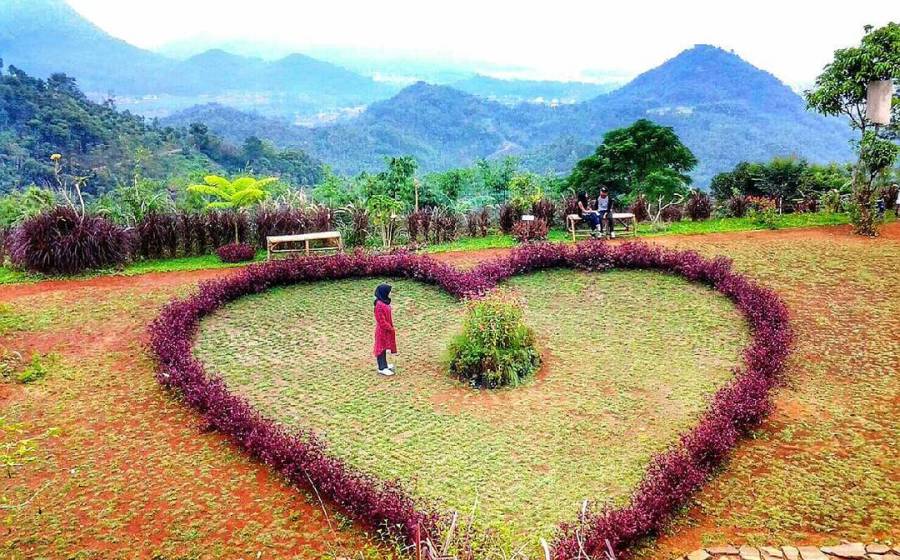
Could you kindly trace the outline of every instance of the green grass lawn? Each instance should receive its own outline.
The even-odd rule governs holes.
[[[0,267],[0,285],[5,284],[32,282],[51,279],[69,279],[88,278],[101,275],[119,274],[128,276],[154,272],[171,272],[238,267],[247,263],[223,263],[216,254],[207,255],[140,261],[129,263],[120,270],[114,269],[99,270],[71,277],[55,277],[29,273],[13,269],[6,266]],[[255,261],[265,260],[265,252],[258,252]]]
[[[688,220],[666,224],[656,227],[648,223],[638,223],[638,233],[639,237],[675,234],[686,235],[744,231],[763,230],[768,228],[750,218],[719,218],[695,222]],[[439,252],[513,247],[517,244],[513,236],[496,233],[480,238],[467,237],[451,242],[429,246],[428,252]],[[849,224],[849,215],[841,213],[826,213],[809,213],[787,214],[776,217],[775,229],[781,229]],[[570,239],[568,232],[563,229],[553,229],[548,236],[549,241],[565,241]],[[889,214],[888,221],[893,221]]]
[[[549,537],[559,521],[572,520],[585,498],[605,504],[622,504],[641,477],[650,457],[671,443],[698,418],[712,393],[729,378],[748,336],[745,323],[729,301],[707,288],[657,273],[626,271],[597,274],[569,271],[546,271],[514,279],[504,287],[526,303],[526,322],[535,328],[547,368],[523,387],[492,392],[474,390],[448,377],[441,365],[448,342],[461,327],[462,305],[436,288],[402,280],[394,281],[394,311],[400,354],[394,358],[398,374],[391,379],[377,376],[372,355],[372,291],[382,279],[351,280],[293,286],[236,301],[203,322],[195,352],[237,392],[249,398],[265,415],[291,426],[311,426],[324,435],[334,452],[366,471],[401,480],[420,498],[466,514],[475,509],[478,524],[495,528],[507,539],[536,547],[538,536]]]
[[[719,218],[701,221],[684,220],[664,225],[662,229],[657,229],[647,223],[639,224],[638,230],[639,234],[653,235],[674,234],[686,235],[770,229],[780,229],[821,226],[840,225],[849,223],[849,215],[844,213],[821,213],[803,213],[785,214],[777,217],[773,228],[769,228],[748,217],[740,218]]]

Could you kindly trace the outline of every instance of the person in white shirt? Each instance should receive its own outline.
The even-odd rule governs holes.
[[[597,212],[600,218],[601,229],[605,224],[607,237],[615,238],[613,216],[613,202],[606,187],[602,187],[597,202]]]

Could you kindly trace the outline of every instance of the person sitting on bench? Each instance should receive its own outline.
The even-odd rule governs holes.
[[[600,233],[600,217],[596,211],[591,209],[589,201],[586,193],[583,192],[578,195],[578,207],[581,218],[589,225],[592,237]]]
[[[602,187],[597,202],[597,211],[601,232],[605,223],[606,227],[606,230],[608,237],[615,238],[613,215],[613,202],[606,187]]]

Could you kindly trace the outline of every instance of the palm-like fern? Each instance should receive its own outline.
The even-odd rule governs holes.
[[[204,177],[205,184],[193,184],[188,187],[188,191],[194,193],[215,198],[207,203],[207,209],[228,209],[239,212],[264,200],[268,197],[267,186],[277,181],[276,177],[258,179],[248,176],[240,177],[232,181],[220,176],[209,175]],[[238,222],[235,220],[235,243],[239,242]]]

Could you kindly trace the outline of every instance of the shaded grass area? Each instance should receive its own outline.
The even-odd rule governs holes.
[[[849,224],[849,215],[844,213],[795,213],[776,216],[772,228],[748,217],[738,218],[721,218],[697,221],[684,220],[663,225],[663,229],[656,229],[648,223],[639,224],[638,230],[639,234],[655,235],[674,234],[686,235],[772,229],[785,229]]]
[[[750,218],[720,218],[694,222],[687,220],[654,226],[648,223],[638,223],[638,237],[644,237],[677,234],[678,235],[688,235],[774,229],[784,229],[849,224],[849,218],[846,213],[800,213],[777,216],[772,229]],[[512,235],[504,235],[499,233],[477,238],[464,238],[451,242],[429,246],[427,252],[462,251],[514,247],[517,243]],[[553,229],[548,236],[549,241],[569,241],[572,237],[563,229]],[[887,221],[894,221],[890,217]]]
[[[708,396],[729,377],[747,337],[745,324],[730,302],[712,291],[663,274],[620,271],[602,274],[552,270],[514,279],[504,287],[526,303],[526,322],[535,328],[548,368],[522,388],[478,392],[448,377],[441,364],[448,342],[461,326],[461,305],[435,288],[408,281],[394,281],[394,313],[399,335],[398,376],[388,379],[376,375],[372,355],[371,292],[382,279],[352,280],[294,286],[237,301],[204,322],[196,347],[198,356],[267,415],[291,426],[312,427],[324,434],[333,451],[364,470],[404,481],[419,498],[466,513],[475,508],[479,522],[536,546],[538,536],[549,537],[558,522],[573,519],[583,499],[597,500],[602,504],[621,504],[642,476],[651,455],[663,449],[694,422],[705,407]]]

